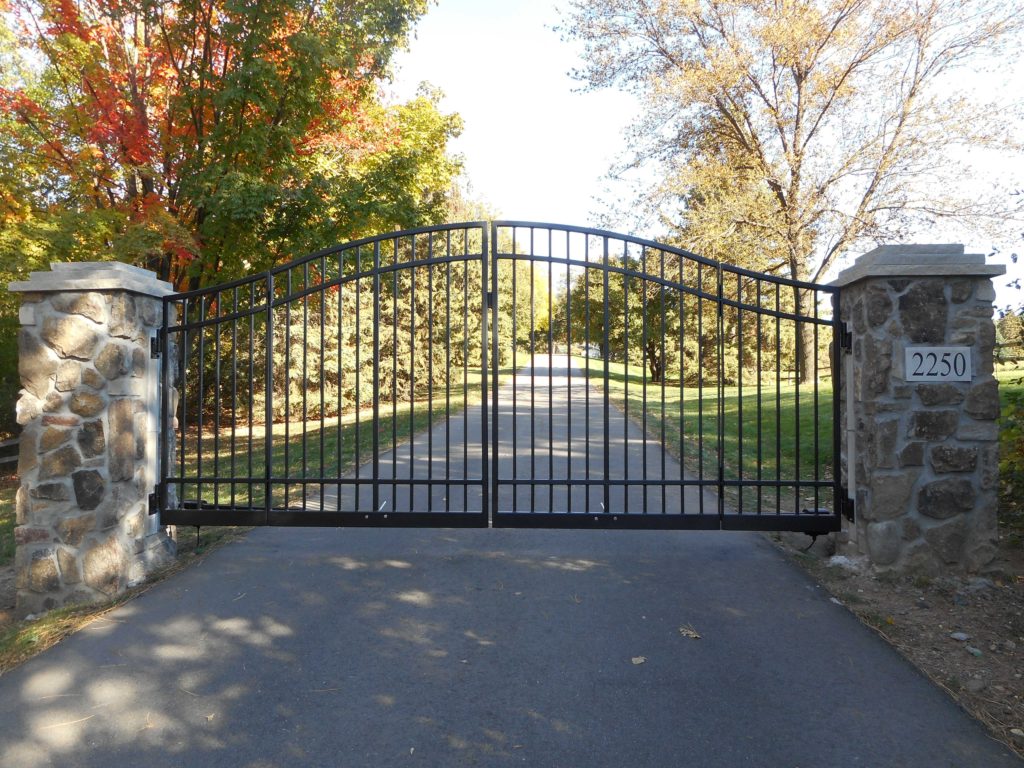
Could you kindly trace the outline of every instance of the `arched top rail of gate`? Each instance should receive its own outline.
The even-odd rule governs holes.
[[[179,318],[169,317],[171,331],[181,327],[198,327],[235,320],[267,309],[267,297],[272,294],[272,306],[277,307],[344,284],[415,267],[425,267],[447,263],[482,260],[487,252],[488,222],[466,222],[462,223],[428,226],[393,232],[335,245],[263,271],[234,280],[168,296],[165,301],[179,306]]]
[[[669,290],[772,317],[824,325],[834,324],[833,305],[838,288],[760,272],[718,261],[669,244],[601,229],[542,222],[495,220],[436,225],[393,232],[335,245],[246,277],[169,296],[166,301],[179,306],[179,318],[169,317],[170,324],[203,325],[232,320],[266,309],[269,294],[275,307],[353,281],[414,267],[483,259],[491,248],[496,259],[550,261],[570,269],[596,269],[643,280]],[[797,305],[777,299],[782,290],[805,297]],[[765,292],[774,288],[776,302],[765,301]]]
[[[597,269],[663,286],[670,290],[768,316],[814,324],[831,325],[835,322],[833,310],[838,287],[793,279],[736,266],[700,255],[688,250],[664,243],[607,230],[551,223],[514,220],[492,221],[492,237],[495,254],[499,259],[551,261],[572,268]],[[803,311],[787,311],[781,301],[775,306],[766,306],[761,299],[767,287],[804,294]],[[665,268],[666,256],[674,260],[675,277]],[[653,256],[655,268],[649,268]]]

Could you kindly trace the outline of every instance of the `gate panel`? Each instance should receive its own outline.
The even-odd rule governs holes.
[[[487,277],[488,232],[484,224],[419,229],[338,246],[246,280],[171,297],[165,302],[164,401],[179,416],[175,434],[163,436],[160,499],[165,524],[378,525],[486,526],[488,517],[487,404],[487,316],[484,300]]]
[[[553,527],[720,528],[823,532],[839,529],[838,439],[829,353],[838,322],[832,315],[833,289],[776,278],[725,265],[664,245],[601,231],[522,222],[495,222],[491,230],[495,259],[491,290],[496,297],[496,320],[492,330],[494,426],[492,449],[494,526]],[[510,381],[498,381],[502,366],[515,372]]]
[[[790,281],[729,266],[666,245],[596,230],[517,222],[493,222],[424,228],[341,245],[244,280],[166,298],[162,340],[163,406],[178,415],[174,434],[162,434],[159,506],[168,524],[379,525],[782,529],[821,532],[839,529],[838,378],[832,378],[829,355],[838,335],[834,288]]]

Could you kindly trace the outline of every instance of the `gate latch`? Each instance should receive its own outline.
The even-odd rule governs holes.
[[[486,308],[490,310],[490,309],[494,309],[496,305],[495,294],[493,291],[487,291],[486,294]]]

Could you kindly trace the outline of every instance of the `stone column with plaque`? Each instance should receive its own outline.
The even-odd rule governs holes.
[[[852,350],[846,357],[844,391],[839,393],[844,431],[842,463],[846,484],[854,496],[854,519],[840,535],[840,552],[867,557],[874,566],[888,570],[933,573],[946,569],[979,572],[991,564],[996,553],[997,515],[999,399],[992,368],[995,339],[993,278],[1004,272],[1005,267],[985,264],[981,254],[965,254],[962,245],[882,246],[862,256],[833,283],[841,287],[840,315],[852,335]]]

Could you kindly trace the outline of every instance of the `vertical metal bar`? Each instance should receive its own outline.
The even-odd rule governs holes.
[[[446,295],[445,308],[445,356],[446,360],[445,387],[445,461],[444,467],[445,477],[445,512],[451,512],[451,421],[451,286],[451,261],[445,261],[445,291]],[[446,257],[451,257],[451,230],[446,232]]]
[[[757,308],[756,317],[756,363],[757,379],[756,388],[757,410],[757,496],[756,514],[761,515],[763,508],[763,415],[762,392],[762,352],[763,342],[762,319],[762,299],[763,283],[759,277],[755,282]]]
[[[180,351],[179,349],[180,367],[179,371],[181,392],[179,397],[181,413],[181,417],[179,429],[180,441],[180,447],[178,458],[180,464],[179,473],[180,480],[178,504],[180,508],[184,500],[185,488],[187,446],[188,396],[189,333],[188,326],[189,298],[182,299]]]
[[[512,290],[512,366],[513,373],[512,386],[512,438],[511,453],[512,477],[513,481],[518,480],[518,402],[517,393],[518,359],[517,355],[518,345],[518,287],[517,282],[518,272],[515,257],[517,253],[517,230],[512,228],[512,237],[511,258],[508,262],[511,268]],[[512,513],[518,512],[518,485],[513,482],[512,489]],[[496,259],[495,268],[496,286],[499,265]],[[499,355],[499,350],[495,347],[494,352],[496,360]],[[499,321],[495,316],[495,325]],[[495,248],[498,242],[495,238]]]
[[[415,433],[416,375],[416,320],[418,314],[416,300],[416,278],[418,269],[416,263],[416,247],[414,236],[411,243],[411,268],[410,306],[411,310],[410,343],[410,392],[409,415],[409,432],[410,436],[409,447],[409,489],[410,499],[413,498],[415,486],[412,481],[415,477]]]
[[[813,317],[814,321],[813,332],[814,347],[813,352],[813,371],[814,375],[813,392],[814,458],[814,508],[815,514],[820,507],[819,480],[820,456],[819,433],[820,429],[819,408],[819,360],[818,356],[819,342],[819,317],[817,292],[812,290],[811,295],[813,307]]]
[[[837,519],[841,513],[842,493],[841,458],[841,435],[845,428],[840,407],[840,400],[844,382],[841,375],[844,367],[843,352],[840,342],[840,334],[842,327],[840,297],[840,292],[837,288],[832,295],[832,400],[833,442],[833,504],[832,513]]]
[[[572,485],[573,471],[572,448],[573,443],[572,420],[572,393],[573,379],[572,370],[573,366],[572,355],[572,322],[571,295],[572,291],[571,278],[571,241],[570,232],[566,229],[566,267],[566,350],[567,380],[567,479],[567,511],[572,511]],[[583,276],[586,277],[586,269]]]
[[[373,243],[373,326],[372,330],[374,354],[372,364],[373,389],[372,446],[373,459],[372,476],[373,483],[372,490],[372,506],[374,513],[380,510],[379,490],[380,470],[379,452],[380,444],[380,303],[381,296],[380,263],[380,240]]]
[[[392,494],[391,498],[392,506],[395,507],[397,496],[397,418],[397,371],[398,349],[398,297],[399,293],[397,264],[398,258],[397,239],[393,242],[392,287],[392,360],[391,425],[391,462]],[[410,445],[414,440],[415,432],[413,428],[410,432]],[[410,503],[412,498],[412,489],[410,485]],[[398,511],[396,507],[390,511]],[[412,238],[414,244],[416,238]]]
[[[659,294],[658,317],[661,330],[659,342],[660,366],[661,371],[660,392],[661,397],[660,430],[660,467],[661,511],[663,515],[666,510],[666,458],[667,454],[666,437],[666,424],[667,420],[666,401],[667,371],[667,360],[665,342],[665,338],[667,331],[667,310],[665,298],[665,253],[664,249],[659,249],[659,273],[660,283],[658,288]]]
[[[705,353],[704,324],[703,320],[705,299],[704,290],[703,263],[698,261],[696,266],[697,302],[698,315],[697,319],[698,329],[697,363],[698,369],[698,397],[697,428],[698,455],[697,459],[698,467],[698,477],[700,482],[698,498],[699,514],[704,515],[704,484],[705,480],[704,467],[704,373],[706,364]]]
[[[554,512],[554,448],[553,425],[554,420],[553,407],[554,394],[553,390],[554,364],[553,335],[552,331],[553,313],[552,293],[553,287],[553,230],[549,228],[547,245],[548,267],[547,285],[548,307],[547,321],[548,329],[548,341],[547,345],[549,382],[548,401],[548,414],[549,436],[548,443],[549,465],[548,471],[549,487],[549,495],[548,512]]]
[[[776,514],[780,516],[782,512],[781,503],[781,439],[782,421],[781,398],[781,372],[783,361],[781,342],[781,284],[775,283],[775,305],[776,315],[775,319],[776,331],[776,381],[775,426],[776,502]]]
[[[361,333],[362,297],[362,250],[360,245],[356,247],[355,307],[355,427],[354,434],[355,498],[354,511],[361,511],[361,461],[361,428],[362,414],[361,383],[362,378],[361,357],[362,338]]]
[[[718,513],[721,520],[724,516],[724,484],[725,480],[724,459],[724,438],[725,434],[724,385],[725,369],[724,362],[725,350],[724,327],[724,280],[722,266],[719,262],[717,266],[717,350],[718,372],[718,414],[717,419],[718,427],[717,450],[718,474]]]
[[[609,481],[610,477],[610,379],[609,374],[610,340],[609,336],[610,322],[609,297],[609,249],[608,236],[603,236],[603,290],[604,312],[603,320],[604,324],[603,332],[605,352],[604,357],[604,400],[603,404],[604,412],[603,458],[604,462],[603,479],[604,512],[608,514],[611,510]]]
[[[205,393],[205,327],[203,323],[206,313],[206,294],[200,296],[199,309],[199,324],[198,328],[199,342],[198,356],[199,362],[198,383],[197,418],[197,500],[201,505],[202,501],[203,482],[199,479],[204,476],[203,453],[203,417]]]
[[[318,346],[319,363],[320,399],[319,426],[320,452],[320,470],[319,475],[321,482],[325,477],[325,451],[326,447],[325,436],[326,431],[325,410],[325,385],[326,363],[325,359],[326,351],[326,320],[327,290],[325,286],[326,278],[326,256],[320,256],[320,288],[319,292],[320,336],[320,342]],[[319,486],[320,508],[323,509],[324,495],[324,485],[322,481]]]
[[[218,291],[213,294],[215,298],[216,315],[211,326],[214,336],[214,355],[215,359],[214,372],[213,449],[213,472],[214,504],[220,504],[220,442],[219,438],[221,415],[221,348],[220,339],[222,331],[220,318],[222,307],[222,293]]]
[[[345,453],[344,434],[341,429],[342,420],[345,414],[345,368],[344,361],[341,357],[342,351],[342,338],[344,337],[345,285],[342,281],[345,273],[344,267],[345,251],[338,253],[338,384],[337,431],[338,449],[336,454],[338,463],[338,498],[334,505],[340,513],[341,509],[341,457]]]
[[[161,307],[161,322],[158,338],[161,353],[156,363],[160,388],[160,400],[158,421],[156,425],[159,455],[157,484],[158,508],[161,512],[168,508],[168,476],[171,471],[168,448],[173,421],[169,412],[170,395],[169,391],[173,368],[169,354],[169,306],[171,299],[164,297],[160,299]]]
[[[269,522],[272,503],[273,426],[273,353],[274,325],[273,320],[274,276],[272,272],[268,272],[266,276],[267,293],[266,326],[266,350],[264,390],[264,461],[265,465],[264,500],[264,523]]]
[[[239,293],[237,285],[233,290],[233,317],[231,329],[232,337],[232,364],[232,390],[230,440],[230,472],[231,476],[230,489],[230,504],[232,508],[236,508],[236,440],[238,409],[238,332],[238,301]]]
[[[590,388],[589,384],[590,374],[590,322],[591,318],[590,285],[591,268],[590,263],[590,237],[585,235],[584,258],[586,264],[584,271],[584,308],[585,314],[584,335],[585,397],[584,419],[585,481],[585,511],[589,512],[591,491],[590,484]]]
[[[482,460],[481,465],[482,483],[482,512],[488,528],[492,525],[492,514],[498,513],[499,459],[499,437],[498,364],[497,294],[497,263],[494,264],[493,283],[495,314],[490,340],[493,357],[493,364],[488,356],[488,326],[490,309],[487,298],[490,283],[489,264],[493,255],[497,254],[497,225],[492,223],[490,233],[493,237],[489,243],[487,225],[481,225],[481,312],[481,363],[482,379],[481,390]],[[494,367],[492,382],[493,389],[490,393],[490,403],[488,404],[488,379],[489,367],[492,363]],[[493,450],[488,458],[488,425],[493,427]],[[493,467],[489,467],[489,458],[493,463]],[[488,471],[493,468],[493,477]]]
[[[623,424],[623,445],[624,511],[627,515],[630,510],[629,461],[629,422],[631,406],[629,394],[630,368],[630,278],[629,271],[634,266],[629,263],[628,250],[624,255],[623,292],[624,308],[624,400],[625,416]],[[646,282],[641,278],[641,361],[641,380],[642,396],[641,409],[642,419],[641,434],[642,466],[642,491],[643,513],[647,513],[647,480],[646,406],[647,383],[643,358],[645,350],[646,328]],[[637,271],[644,272],[646,264],[646,248],[642,246]]]
[[[463,384],[462,388],[463,396],[462,402],[463,426],[462,434],[463,438],[463,464],[462,477],[464,481],[469,481],[468,458],[469,436],[468,422],[469,414],[469,387],[468,383],[469,355],[468,337],[469,333],[468,317],[469,307],[468,287],[470,274],[468,255],[469,245],[469,229],[463,232],[463,331],[462,335],[463,345],[462,361],[463,365]],[[463,512],[469,512],[469,487],[468,482],[463,485]],[[483,402],[481,408],[481,414],[483,418]]]
[[[427,511],[433,511],[433,470],[434,458],[432,425],[434,421],[434,356],[433,343],[435,331],[434,314],[434,268],[432,264],[428,269],[428,339],[427,343],[428,363],[428,387],[427,452]],[[428,260],[432,255],[432,238],[428,242]]]
[[[796,345],[795,349],[794,382],[794,475],[794,514],[799,514],[801,499],[801,449],[800,412],[800,389],[801,379],[804,374],[804,364],[801,357],[804,352],[801,334],[802,333],[801,320],[802,316],[796,311],[799,303],[795,298],[794,302],[795,328],[795,335]],[[795,294],[800,292],[801,288],[794,288]]]
[[[685,493],[683,487],[685,483],[685,392],[684,388],[685,378],[685,346],[684,339],[686,330],[685,325],[685,293],[682,289],[684,282],[684,257],[679,255],[679,277],[678,302],[679,324],[678,336],[679,348],[679,477],[681,488],[680,498],[682,507],[680,511],[685,513]]]
[[[529,364],[530,368],[530,471],[529,477],[530,485],[530,512],[534,511],[536,507],[535,489],[536,471],[536,447],[535,424],[536,405],[535,400],[536,387],[535,312],[535,263],[533,257],[535,251],[534,234],[535,230],[531,227],[529,231],[529,269],[530,281],[529,292],[530,312],[529,344],[530,356]]]
[[[641,247],[638,269],[644,276],[640,280],[640,446],[642,454],[640,464],[643,481],[643,514],[647,514],[647,327],[650,316],[650,308],[647,302],[647,247]],[[628,350],[630,337],[629,328],[629,276],[627,273],[626,304],[626,342]],[[627,430],[629,429],[630,373],[627,367],[626,376]],[[630,354],[626,353],[626,365],[629,366]]]
[[[284,498],[283,505],[286,509],[289,505],[291,469],[290,454],[290,421],[291,413],[290,388],[292,371],[291,350],[291,319],[293,287],[292,269],[287,269],[286,294],[284,302],[285,314],[285,359],[284,374],[285,386],[284,390],[285,396],[284,423],[285,429],[284,452]]]
[[[737,438],[738,442],[737,457],[737,479],[739,483],[738,487],[737,514],[743,514],[744,487],[742,483],[743,479],[743,434],[744,430],[743,407],[743,372],[744,356],[742,276],[736,273],[737,291],[737,353],[738,357],[737,376],[738,389],[737,394]]]
[[[302,508],[307,509],[307,483],[305,482],[308,478],[308,434],[307,430],[308,418],[308,381],[309,375],[308,360],[309,296],[308,292],[309,284],[309,265],[307,261],[303,266],[303,318],[302,341],[303,345],[302,356],[302,367],[303,375],[301,380],[302,394],[301,457],[302,480],[304,481],[301,486],[302,494]]]
[[[178,507],[182,506],[185,494],[185,437],[188,427],[188,298],[181,300],[180,332],[178,342],[178,356],[179,364],[178,375],[181,380],[180,387],[181,391],[178,397],[178,406],[181,410],[181,419],[178,425],[178,431],[175,440],[178,445],[178,476],[181,480],[178,486]]]
[[[718,476],[718,511],[719,517],[725,514],[725,277],[722,272],[721,262],[717,267],[718,275],[718,328],[717,332],[718,340]]]
[[[250,508],[255,508],[254,500],[253,443],[253,434],[255,429],[254,418],[255,385],[254,368],[255,346],[255,317],[257,309],[256,286],[258,281],[254,280],[249,283],[249,295],[248,314],[249,324],[248,347],[248,386],[247,421],[248,428],[247,437],[247,486],[248,492],[247,501]]]

